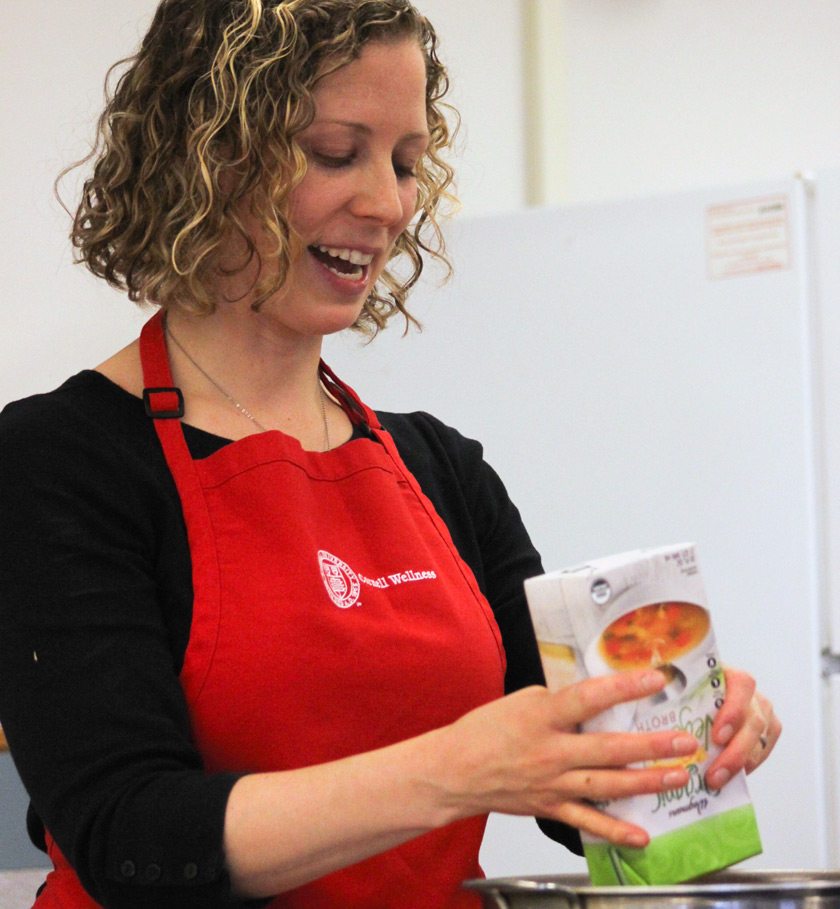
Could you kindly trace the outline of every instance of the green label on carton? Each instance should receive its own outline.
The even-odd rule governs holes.
[[[603,842],[584,842],[584,851],[593,886],[621,885],[662,885],[682,882],[720,869],[761,853],[761,844],[753,808],[748,804],[704,819],[653,838],[645,849],[613,846]]]

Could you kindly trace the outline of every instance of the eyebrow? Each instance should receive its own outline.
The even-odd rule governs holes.
[[[339,119],[321,119],[314,122],[312,125],[326,124],[337,125],[347,127],[357,132],[367,135],[371,134],[373,130],[365,124],[352,121],[347,121]],[[421,140],[428,142],[431,137],[427,131],[421,132],[412,132],[401,137],[400,141],[408,141]]]

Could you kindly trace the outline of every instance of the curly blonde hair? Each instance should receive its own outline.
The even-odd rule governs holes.
[[[162,0],[137,54],[112,66],[106,85],[117,67],[125,66],[99,120],[94,147],[88,156],[66,170],[94,161],[91,177],[85,181],[71,234],[76,260],[136,301],[181,306],[206,314],[216,309],[210,286],[219,269],[215,255],[231,233],[241,236],[248,250],[243,269],[260,254],[237,214],[237,203],[250,196],[251,209],[273,241],[278,268],[254,286],[256,309],[283,285],[293,255],[292,230],[287,218],[289,195],[306,174],[306,157],[295,139],[314,119],[313,87],[320,77],[357,58],[367,41],[415,38],[426,61],[426,112],[431,141],[417,169],[417,215],[396,241],[391,261],[369,296],[355,327],[374,335],[394,314],[401,313],[408,324],[415,321],[406,308],[406,295],[421,275],[424,251],[450,268],[438,219],[443,204],[451,201],[452,170],[441,155],[451,144],[453,131],[446,118],[458,115],[443,100],[449,80],[438,55],[434,27],[406,0]],[[398,259],[409,266],[401,277],[391,267]]]

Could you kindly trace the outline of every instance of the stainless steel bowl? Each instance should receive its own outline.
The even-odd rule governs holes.
[[[467,881],[464,886],[482,894],[487,909],[840,909],[840,873],[813,871],[780,871],[776,872],[722,872],[685,884],[663,887],[591,887],[586,876],[541,876]]]

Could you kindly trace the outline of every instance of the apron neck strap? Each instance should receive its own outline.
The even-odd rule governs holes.
[[[320,375],[324,386],[331,396],[336,399],[354,425],[362,423],[375,430],[382,430],[381,425],[375,412],[365,404],[351,388],[339,379],[328,365],[321,360],[319,366]]]
[[[165,315],[164,310],[159,310],[143,327],[140,337],[140,351],[144,383],[143,398],[147,415],[155,420],[166,419],[180,419],[184,414],[184,400],[180,389],[174,386],[170,369],[164,333]]]

